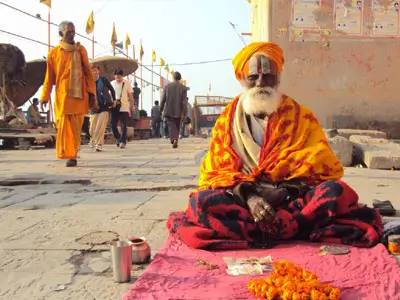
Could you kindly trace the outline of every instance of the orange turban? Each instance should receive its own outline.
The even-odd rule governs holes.
[[[244,48],[234,57],[232,62],[234,67],[235,74],[237,79],[241,80],[247,76],[248,70],[248,63],[251,57],[256,54],[260,54],[264,55],[268,57],[277,65],[279,72],[282,72],[284,62],[283,51],[277,44],[268,42],[259,42],[255,43],[252,43]]]

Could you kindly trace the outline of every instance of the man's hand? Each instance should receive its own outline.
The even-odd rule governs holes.
[[[251,196],[247,201],[250,211],[256,223],[257,222],[258,222],[266,224],[270,223],[274,220],[275,216],[275,212],[273,208],[262,198],[258,196]]]
[[[46,112],[47,110],[46,111],[47,103],[48,102],[42,102],[41,101],[40,106],[41,111]]]
[[[97,110],[98,109],[96,96],[93,94],[89,93],[89,108],[93,110]]]

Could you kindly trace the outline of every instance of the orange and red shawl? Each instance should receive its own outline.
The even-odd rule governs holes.
[[[341,163],[331,149],[321,126],[312,111],[285,96],[277,112],[270,116],[265,133],[258,166],[249,175],[241,172],[242,166],[242,160],[231,146],[233,137],[232,124],[235,110],[239,99],[234,99],[225,109],[217,120],[213,130],[209,151],[204,160],[200,169],[199,190],[231,187],[240,182],[254,182],[258,177],[275,183],[293,179],[302,179],[306,184],[314,185],[329,180],[342,178],[344,172]]]

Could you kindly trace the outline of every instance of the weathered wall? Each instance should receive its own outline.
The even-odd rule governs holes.
[[[349,37],[334,31],[333,0],[326,0],[322,2],[322,9],[318,12],[320,25],[328,29],[332,29],[332,35],[328,36],[322,32],[316,40],[310,42],[305,31],[304,36],[305,42],[298,42],[290,41],[291,33],[291,0],[273,0],[272,27],[272,40],[277,43],[284,49],[285,57],[285,68],[282,80],[282,90],[298,101],[314,110],[323,125],[327,127],[335,126],[341,128],[381,129],[386,131],[394,138],[400,138],[400,38],[368,38],[373,19],[371,9],[371,0],[365,0],[364,27],[364,37]],[[258,0],[258,10],[266,10],[262,5],[263,0]],[[256,29],[256,35],[261,36]]]

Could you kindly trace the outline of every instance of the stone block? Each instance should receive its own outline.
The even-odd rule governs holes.
[[[364,135],[353,135],[349,137],[349,139],[350,141],[357,144],[370,145],[379,145],[388,144],[389,142],[390,141],[385,138],[374,138],[370,136]]]
[[[339,133],[337,129],[324,129],[325,134],[327,138],[332,138],[339,135]]]
[[[373,138],[369,136],[359,136],[355,135],[350,137],[350,139],[361,152],[362,158],[366,166],[371,169],[377,169],[388,170],[392,168],[400,169],[400,145],[383,138]]]
[[[332,138],[328,138],[329,143],[333,151],[339,159],[343,166],[346,167],[351,166],[352,162],[353,148],[353,144],[348,139],[341,136],[336,136]]]
[[[387,137],[386,133],[381,131],[375,130],[369,130],[349,129],[338,129],[339,135],[340,135],[346,138],[351,138],[349,137],[353,135],[357,135],[368,136],[374,138],[381,138],[386,139]]]

